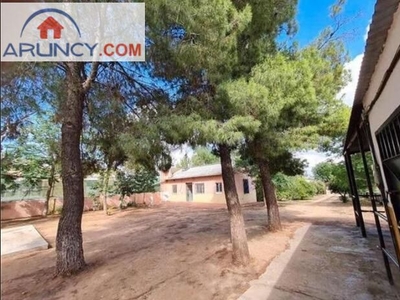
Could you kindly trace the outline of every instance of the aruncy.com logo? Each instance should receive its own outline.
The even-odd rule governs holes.
[[[138,61],[144,61],[145,30],[144,15],[144,3],[56,3],[49,4],[41,3],[1,3],[1,61]]]

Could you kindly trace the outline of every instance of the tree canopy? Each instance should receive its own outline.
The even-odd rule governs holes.
[[[329,189],[334,193],[338,193],[345,199],[350,192],[350,188],[349,181],[344,161],[335,162],[331,160],[327,160],[329,161],[322,162],[316,165],[313,169],[314,178],[323,181],[327,184]],[[362,160],[361,154],[355,154],[352,158],[352,163],[354,171],[355,180],[359,194],[367,194],[368,190],[364,167]],[[367,164],[370,168],[369,173],[373,174],[371,167],[373,165],[372,158],[369,152],[367,155],[366,153]]]
[[[328,28],[303,49],[278,42],[296,31],[295,17],[297,0],[215,0],[183,1],[157,0],[146,3],[146,63],[110,62],[60,62],[44,64],[19,64],[2,79],[2,108],[6,114],[1,123],[2,141],[19,138],[28,117],[47,109],[52,115],[52,126],[41,131],[51,133],[52,127],[58,134],[47,140],[52,153],[48,152],[45,158],[54,157],[61,169],[64,199],[64,206],[57,233],[57,274],[71,274],[85,267],[82,242],[83,180],[85,173],[102,172],[104,180],[104,191],[107,196],[110,173],[127,164],[134,166],[136,176],[118,173],[120,194],[151,190],[157,169],[166,171],[172,166],[171,147],[187,144],[196,149],[192,158],[184,161],[185,167],[220,162],[229,217],[234,262],[245,266],[250,260],[244,221],[234,179],[233,152],[237,150],[245,166],[258,175],[267,203],[267,224],[270,230],[279,230],[281,227],[273,177],[278,172],[294,175],[301,173],[306,163],[293,157],[294,151],[337,144],[342,137],[344,120],[348,117],[348,111],[336,96],[348,79],[344,67],[347,56],[341,40],[333,38],[336,30]],[[336,19],[345,2],[341,0],[331,9],[331,16]],[[9,182],[9,178],[2,178],[2,186]],[[37,163],[38,169],[45,164]],[[299,178],[300,185],[306,186]]]
[[[208,148],[203,146],[199,146],[194,149],[194,151],[193,155],[189,158],[186,152],[182,159],[178,162],[177,167],[180,168],[186,169],[191,167],[207,165],[211,164],[215,164],[219,162],[219,158]]]

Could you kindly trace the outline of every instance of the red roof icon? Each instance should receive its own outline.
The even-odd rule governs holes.
[[[48,30],[53,30],[53,38],[56,39],[60,39],[61,37],[61,30],[65,28],[52,17],[49,17],[36,28],[40,30],[40,38],[43,39],[47,39],[48,37]]]

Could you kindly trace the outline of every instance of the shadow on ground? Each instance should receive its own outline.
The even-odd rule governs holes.
[[[282,271],[269,299],[313,299],[358,299],[354,298],[340,298],[344,290],[356,290],[360,282],[370,277],[378,284],[365,287],[367,292],[380,297],[382,289],[386,289],[383,263],[373,241],[360,239],[359,230],[355,227],[351,204],[344,204],[335,199],[325,201],[284,203],[281,208],[284,230],[273,234],[266,230],[266,211],[262,204],[245,205],[243,209],[250,250],[253,260],[248,268],[232,267],[227,208],[221,205],[166,204],[158,208],[125,211],[108,217],[101,212],[88,213],[83,216],[84,247],[86,259],[89,265],[83,272],[71,278],[53,278],[55,255],[54,249],[19,256],[2,261],[2,298],[7,299],[152,299],[214,299],[235,299],[248,289],[250,281],[258,278],[265,270],[272,259],[287,248],[289,239],[297,229],[305,224],[313,224],[288,264],[276,269]],[[43,236],[54,246],[58,218],[49,220],[37,220],[33,222]],[[324,294],[324,281],[330,283],[332,293]],[[371,272],[368,265],[375,266]],[[368,252],[358,253],[365,250],[368,245]],[[343,273],[348,277],[337,277]],[[338,293],[338,298],[334,298],[334,292]],[[285,298],[288,294],[293,298]]]
[[[334,300],[346,299],[365,300],[396,300],[400,299],[400,273],[398,268],[392,263],[392,271],[396,285],[391,287],[388,280],[382,257],[382,252],[377,246],[379,242],[372,214],[365,214],[367,233],[368,238],[363,238],[348,210],[348,205],[338,202],[333,198],[325,202],[312,204],[312,208],[308,205],[287,207],[284,216],[285,220],[308,222],[309,224],[297,231],[289,249],[274,259],[265,272],[259,279],[251,283],[251,288],[242,295],[241,300],[278,300],[282,299],[293,300],[319,299]],[[387,240],[387,247],[391,250],[389,229],[384,227],[384,235]],[[328,212],[321,207],[330,208]],[[343,210],[347,210],[345,214]]]

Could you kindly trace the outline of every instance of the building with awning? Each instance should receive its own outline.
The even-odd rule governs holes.
[[[400,271],[399,267],[400,257],[400,62],[400,0],[377,0],[374,13],[365,47],[365,51],[345,142],[343,152],[345,158],[351,191],[356,222],[360,228],[362,236],[367,237],[363,213],[373,213],[378,234],[380,246],[389,281],[393,283],[392,272]],[[365,196],[371,201],[371,210],[361,209],[359,190],[358,190],[354,173],[353,159],[354,155],[361,155],[368,187],[368,192]],[[369,165],[366,158],[367,153],[373,157],[373,166]],[[389,229],[390,234],[386,235],[383,231],[384,226]],[[379,200],[384,204],[379,206]]]

